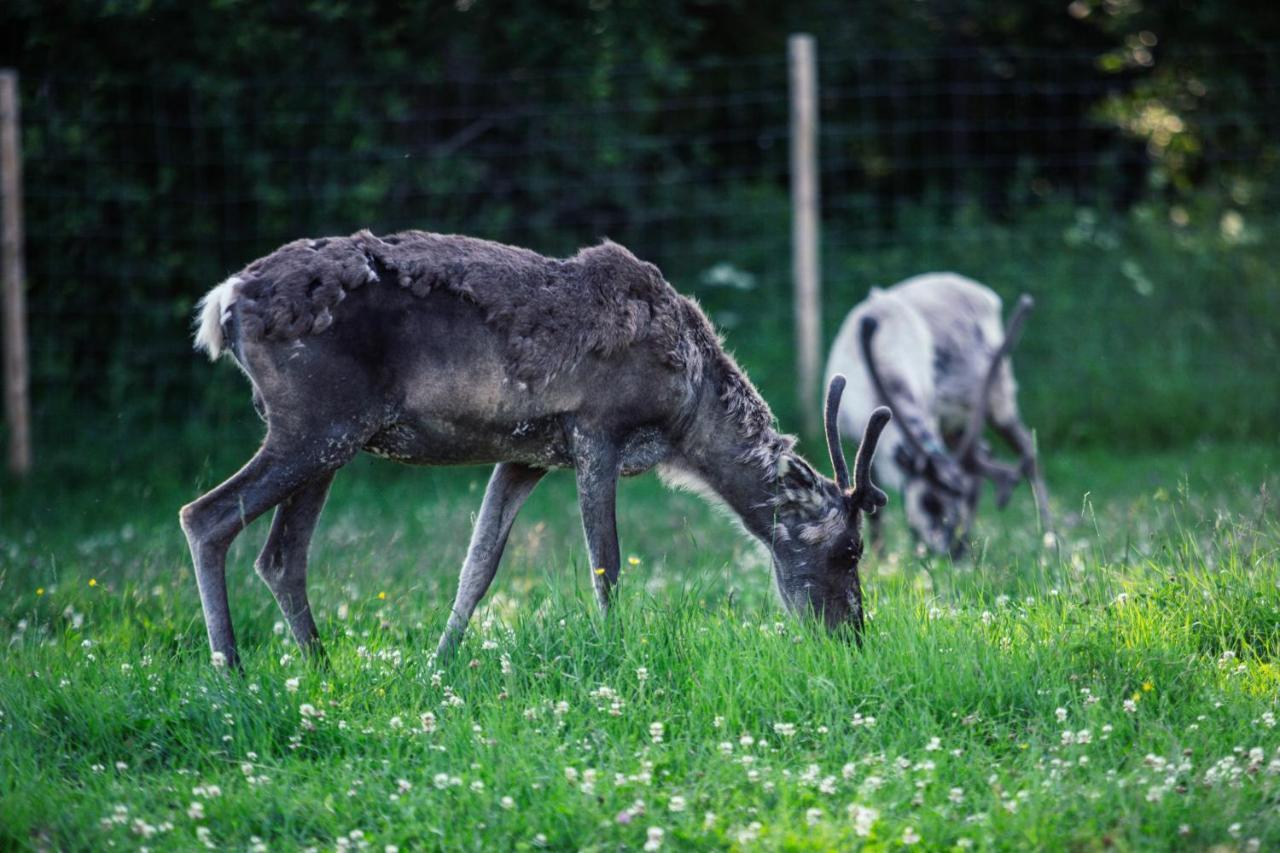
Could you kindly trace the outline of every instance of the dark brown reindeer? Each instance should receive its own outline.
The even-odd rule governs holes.
[[[1032,434],[1020,418],[1016,399],[1017,387],[1008,358],[1034,301],[1022,295],[1010,316],[1006,329],[1001,329],[1001,299],[987,287],[954,273],[932,273],[912,278],[884,290],[877,288],[846,317],[829,357],[827,373],[848,375],[850,388],[840,409],[840,428],[850,430],[865,422],[873,408],[885,404],[893,410],[894,423],[886,430],[876,468],[878,480],[901,491],[908,523],[918,541],[933,551],[958,556],[965,550],[981,486],[988,479],[995,488],[997,507],[1004,508],[1019,480],[1026,477],[1032,485],[1043,530],[1051,531],[1047,492],[1040,473]],[[982,436],[988,422],[1021,457],[1016,467],[995,461]]]
[[[816,615],[832,630],[849,624],[857,637],[862,625],[860,518],[887,501],[870,479],[871,459],[890,412],[882,408],[869,415],[851,481],[835,429],[843,378],[832,379],[827,402],[827,431],[836,480],[825,479],[793,450],[793,439],[777,432],[768,407],[720,343],[702,311],[668,285],[657,268],[609,241],[562,260],[478,239],[410,231],[380,238],[364,231],[350,237],[293,241],[211,290],[198,309],[196,345],[214,359],[229,351],[252,384],[254,406],[268,425],[263,445],[239,473],[181,510],[215,663],[239,664],[224,580],[228,546],[245,526],[274,506],[276,517],[256,565],[304,651],[322,652],[306,591],[307,549],[335,472],[362,450],[416,465],[496,463],[478,517],[438,654],[451,651],[493,579],[515,516],[538,481],[552,468],[574,468],[587,546],[599,603],[606,610],[620,569],[615,512],[616,479],[656,467],[668,482],[694,487],[728,505],[771,553],[777,587],[788,610]]]

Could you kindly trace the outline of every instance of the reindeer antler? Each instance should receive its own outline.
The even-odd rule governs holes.
[[[878,396],[891,411],[901,411],[888,387],[880,373],[872,351],[871,343],[880,323],[875,317],[866,316],[861,319],[859,341],[864,363],[866,364],[872,383]],[[898,427],[919,458],[926,459],[930,455],[925,446],[925,442],[913,432],[905,417],[900,417]]]
[[[997,377],[999,368],[1003,360],[1016,345],[1027,315],[1034,306],[1034,299],[1028,294],[1022,294],[1007,323],[1004,338],[992,356],[986,376],[973,402],[970,420],[956,450],[957,458],[971,462],[976,461],[975,452],[985,424],[990,393]]]
[[[829,382],[825,411],[825,434],[837,484],[842,491],[850,488],[849,474],[840,440],[838,428],[838,415],[841,399],[846,383],[845,376],[836,373]]]
[[[872,513],[887,503],[887,495],[871,481],[871,466],[881,433],[892,418],[891,410],[885,406],[879,406],[871,413],[855,458],[854,475],[854,486],[851,498],[854,505],[865,512]]]

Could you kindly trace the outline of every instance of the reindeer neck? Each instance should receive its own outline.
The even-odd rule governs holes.
[[[738,515],[749,532],[767,543],[778,539],[778,525],[788,528],[815,521],[830,514],[828,495],[821,477],[796,476],[800,467],[810,474],[814,469],[792,449],[793,440],[769,427],[762,428],[742,418],[739,412],[727,411],[720,400],[716,398],[714,410],[697,419],[698,425],[686,439],[684,450],[684,468],[709,488]]]

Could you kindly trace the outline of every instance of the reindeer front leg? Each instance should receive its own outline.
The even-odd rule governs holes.
[[[438,659],[447,658],[460,642],[472,613],[489,588],[498,568],[514,520],[525,500],[547,471],[517,463],[501,463],[496,466],[490,479],[474,529],[460,578],[456,597],[444,632],[439,642],[436,653]]]
[[[1039,462],[1032,433],[1015,415],[1012,419],[993,422],[993,427],[1000,436],[1020,456],[1022,473],[1028,480],[1033,490],[1041,525],[1044,531],[1048,532],[1053,530],[1052,520],[1048,506],[1049,495],[1041,475]]]
[[[608,612],[612,590],[618,579],[620,568],[620,556],[616,525],[616,493],[619,474],[619,452],[617,444],[604,436],[582,434],[575,431],[574,454],[579,502],[591,571],[599,604],[603,612]]]

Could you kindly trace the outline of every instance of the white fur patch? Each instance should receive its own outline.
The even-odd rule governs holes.
[[[657,472],[661,481],[669,488],[690,492],[699,496],[721,509],[728,509],[720,495],[709,485],[697,475],[683,467],[664,462],[657,465]]]
[[[198,303],[195,314],[195,326],[194,349],[206,352],[211,361],[216,361],[223,352],[225,340],[223,326],[229,316],[230,309],[237,297],[242,280],[237,276],[232,276],[208,292]]]

